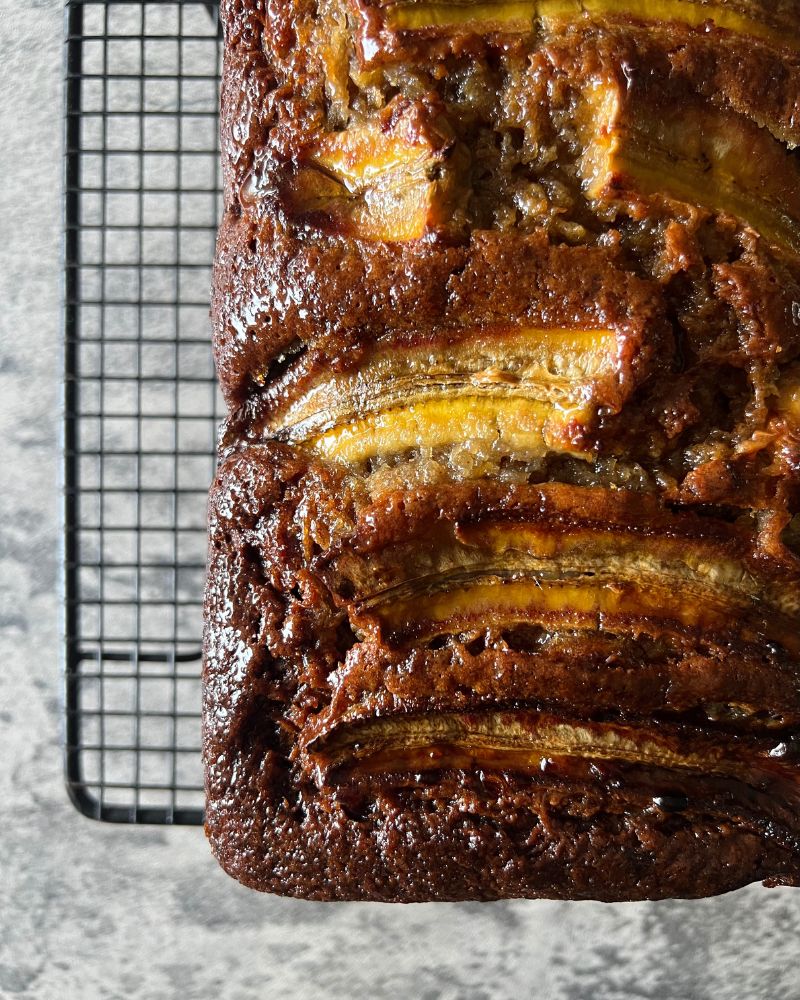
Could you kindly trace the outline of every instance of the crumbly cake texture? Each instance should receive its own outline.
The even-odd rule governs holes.
[[[547,897],[616,900],[711,895],[749,883],[800,884],[800,128],[800,4],[795,0],[530,0],[474,4],[419,0],[222,0],[225,41],[221,125],[226,202],[214,270],[214,354],[229,413],[209,509],[210,550],[205,612],[204,725],[208,837],[224,869],[255,889],[310,898],[404,901]]]

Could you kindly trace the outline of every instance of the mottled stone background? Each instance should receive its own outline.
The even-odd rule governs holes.
[[[59,652],[60,508],[59,487],[60,371],[59,315],[61,47],[62,13],[60,0],[0,0],[0,440],[3,445],[0,547],[0,997],[57,1000],[212,998],[408,998],[452,1000],[529,997],[557,1000],[732,1000],[800,998],[800,891],[753,888],[713,901],[614,906],[528,902],[487,905],[319,905],[254,895],[228,880],[210,857],[201,830],[102,826],[80,817],[66,799],[61,778]]]

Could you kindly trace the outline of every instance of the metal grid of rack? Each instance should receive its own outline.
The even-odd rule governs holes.
[[[202,823],[202,780],[199,745],[201,599],[206,546],[205,497],[214,470],[216,429],[223,411],[212,367],[208,305],[213,244],[220,207],[217,103],[220,52],[215,5],[186,0],[72,0],[66,5],[65,322],[65,485],[66,781],[72,799],[84,814],[107,822]]]

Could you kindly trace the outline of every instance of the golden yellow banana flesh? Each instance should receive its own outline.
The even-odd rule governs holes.
[[[584,91],[589,111],[584,124],[585,151],[580,167],[585,183],[585,193],[590,199],[613,202],[630,194],[662,195],[736,217],[776,246],[792,252],[800,252],[800,170],[796,157],[777,139],[742,116],[697,103],[666,110],[629,94],[619,81],[597,81]]]
[[[421,0],[396,0],[380,4],[364,4],[364,8],[378,11],[388,29],[395,31],[416,31],[464,28],[477,31],[516,32],[532,30],[539,22],[552,28],[582,19],[595,20],[612,17],[650,22],[675,22],[697,29],[709,23],[724,30],[781,46],[797,48],[800,40],[796,27],[769,4],[730,0],[603,0],[492,0],[436,2]]]
[[[298,172],[291,181],[288,197],[292,212],[318,223],[324,228],[364,239],[403,242],[417,239],[449,221],[458,196],[458,161],[463,154],[455,148],[452,136],[433,111],[415,102],[402,102],[397,106],[386,108],[381,119],[323,135],[304,152]]]

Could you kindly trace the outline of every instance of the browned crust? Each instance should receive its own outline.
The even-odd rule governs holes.
[[[430,523],[432,503],[449,516],[492,507],[492,492],[456,488],[450,504],[441,493],[387,504],[383,518],[322,467],[313,467],[287,447],[271,445],[246,450],[224,463],[210,500],[211,554],[206,606],[206,654],[204,672],[204,740],[208,801],[207,829],[215,852],[227,870],[253,887],[314,898],[457,899],[526,895],[611,899],[710,894],[760,878],[798,878],[793,825],[736,782],[670,773],[655,775],[622,769],[622,786],[577,771],[530,785],[508,774],[480,779],[465,773],[431,773],[411,787],[401,776],[318,790],[299,764],[293,749],[299,730],[309,735],[336,720],[375,712],[480,708],[503,696],[515,704],[566,704],[575,716],[646,718],[653,709],[695,720],[698,706],[736,698],[787,710],[785,719],[720,720],[733,733],[741,726],[790,741],[800,708],[795,662],[732,641],[726,646],[688,644],[648,665],[636,643],[566,638],[541,655],[490,650],[471,654],[463,642],[437,650],[394,650],[371,643],[354,644],[317,565],[334,538],[361,540],[357,548],[368,551]],[[495,489],[495,505],[536,509],[534,489],[524,498]],[[663,795],[683,796],[695,804],[669,814],[653,803]],[[388,849],[407,833],[420,837],[413,851]],[[468,839],[480,866],[459,864]],[[586,511],[603,508],[591,491],[582,497]],[[593,863],[604,867],[603,884],[592,875]]]
[[[687,783],[677,790],[670,782],[613,794],[608,791],[603,779],[615,780],[612,772],[590,786],[531,788],[529,781],[505,777],[484,782],[466,774],[446,775],[416,787],[383,791],[378,782],[364,794],[348,789],[329,799],[305,793],[266,797],[264,790],[280,781],[280,772],[265,746],[254,740],[248,751],[226,744],[209,770],[207,828],[217,858],[228,873],[254,889],[309,899],[409,902],[538,897],[613,901],[705,896],[730,891],[761,877],[775,884],[798,884],[794,843],[743,810],[732,809],[723,790],[714,797],[701,783]],[[661,808],[658,801],[684,800],[687,793],[703,803],[702,809],[675,814]]]
[[[436,153],[435,171],[454,169],[458,196],[432,217],[424,238],[390,242],[305,211],[291,187],[322,135],[335,130],[320,63],[317,5],[308,0],[222,0],[226,38],[221,117],[225,202],[214,276],[214,350],[229,417],[209,509],[210,549],[205,609],[203,731],[208,835],[218,860],[233,876],[258,889],[315,899],[450,900],[537,896],[615,900],[711,895],[755,881],[800,884],[800,831],[794,787],[768,788],[758,780],[567,756],[531,776],[490,766],[313,773],[306,749],[316,737],[386,715],[523,710],[662,733],[679,726],[698,734],[698,741],[774,742],[781,768],[794,776],[800,716],[795,607],[776,612],[766,598],[798,586],[798,559],[787,546],[800,505],[800,433],[789,393],[799,353],[800,266],[733,217],[662,196],[632,196],[617,214],[587,206],[575,168],[577,138],[566,118],[580,114],[580,81],[615,78],[652,105],[701,101],[764,127],[786,144],[800,139],[799,56],[722,32],[622,22],[570,27],[547,38],[457,35],[440,45],[403,37],[395,54],[415,59],[428,92],[395,102]],[[459,344],[466,335],[512,325],[611,330],[621,346],[616,394],[603,396],[590,428],[592,461],[550,457],[539,466],[461,482],[368,478],[369,469],[327,465],[305,450],[269,441],[274,414],[328,371],[356,371],[372,345]],[[764,591],[730,604],[730,620],[711,630],[641,622],[628,611],[582,631],[558,613],[536,624],[508,625],[489,605],[482,622],[453,614],[425,636],[423,606],[395,629],[370,604],[370,585],[405,584],[422,553],[475,542],[484,525],[538,525],[554,539],[578,528],[641,541],[654,558],[728,560]],[[553,148],[560,173],[536,175],[545,185],[571,187],[572,202],[523,232],[473,208],[472,189],[492,182],[493,159],[471,148],[494,127],[453,112],[434,81],[482,61],[520,74],[529,98],[521,120],[550,92],[562,127]],[[616,479],[609,470],[627,463],[635,470]],[[390,109],[379,125],[391,131],[396,115]]]
[[[380,339],[404,343],[445,336],[457,337],[464,328],[477,330],[499,324],[615,328],[631,342],[629,365],[637,382],[645,377],[654,350],[669,358],[670,338],[663,313],[663,298],[657,286],[630,273],[618,249],[552,247],[542,233],[510,239],[487,232],[475,233],[467,246],[435,247],[425,244],[376,245],[340,238],[315,235],[300,239],[265,223],[251,248],[244,239],[241,225],[229,221],[221,227],[215,287],[217,369],[231,405],[239,405],[268,372],[275,357],[299,340],[316,351],[317,364],[340,370],[358,365],[359,345]]]

